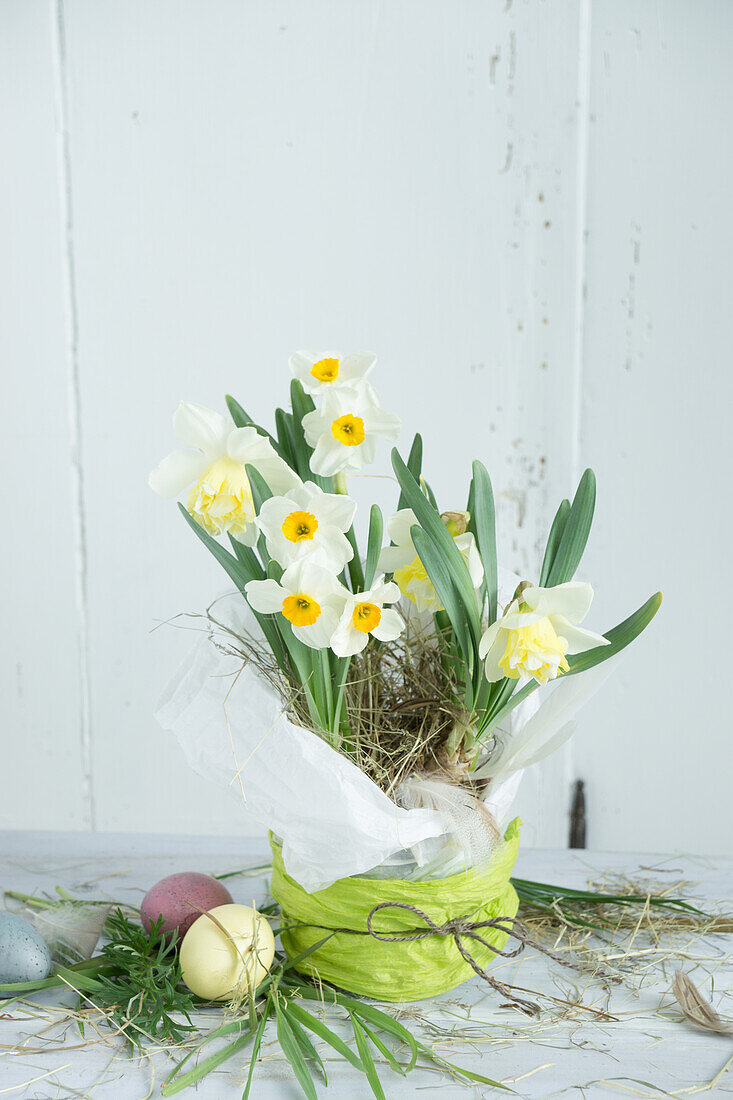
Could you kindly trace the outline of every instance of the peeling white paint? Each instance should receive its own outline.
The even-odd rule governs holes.
[[[79,717],[79,747],[82,775],[82,800],[86,825],[92,830],[95,826],[94,797],[92,775],[92,742],[89,655],[86,524],[82,443],[82,419],[79,362],[79,322],[75,270],[72,188],[72,169],[68,138],[68,116],[64,0],[54,0],[52,47],[57,133],[60,226],[62,241],[62,280],[66,319],[66,349],[68,416],[71,441],[70,472],[74,524],[80,712]]]

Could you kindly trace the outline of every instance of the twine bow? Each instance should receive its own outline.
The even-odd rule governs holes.
[[[476,921],[466,917],[452,918],[442,925],[438,925],[423,911],[417,907],[404,902],[383,902],[376,905],[367,916],[367,931],[363,933],[383,942],[410,942],[429,938],[435,935],[452,937],[456,947],[460,954],[478,976],[498,992],[509,999],[511,1003],[529,1015],[536,1015],[540,1011],[538,1003],[515,995],[510,987],[490,976],[476,960],[463,942],[465,938],[478,942],[494,954],[508,959],[515,958],[529,946],[564,966],[588,974],[588,968],[573,962],[546,948],[532,938],[526,926],[515,917],[502,916]],[[373,917],[384,909],[403,909],[416,915],[427,927],[403,932],[380,932],[373,928]],[[494,929],[517,941],[516,948],[502,949],[489,942],[480,932],[487,929]]]

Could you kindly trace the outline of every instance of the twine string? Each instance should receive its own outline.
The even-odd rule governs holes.
[[[495,955],[509,959],[517,957],[529,946],[565,967],[584,973],[591,973],[587,967],[572,961],[545,947],[532,938],[526,925],[515,917],[501,916],[474,921],[467,917],[452,918],[442,925],[436,924],[429,915],[417,907],[405,902],[383,902],[374,906],[367,917],[367,934],[383,942],[409,942],[423,940],[435,935],[452,937],[456,947],[460,954],[477,975],[523,1011],[532,1015],[539,1014],[539,1004],[515,995],[508,986],[489,975],[473,956],[463,941],[468,938],[481,944]],[[387,909],[401,909],[411,912],[423,922],[426,927],[400,932],[380,932],[373,927],[373,919],[377,913]],[[487,929],[496,930],[517,941],[515,948],[503,949],[491,943],[480,933]],[[592,972],[598,976],[609,977],[596,969]]]

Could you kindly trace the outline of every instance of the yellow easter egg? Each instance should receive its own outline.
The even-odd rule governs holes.
[[[185,933],[180,949],[180,961],[183,981],[193,993],[206,1000],[229,1000],[236,996],[246,996],[248,988],[255,989],[268,973],[274,957],[275,943],[271,927],[264,917],[249,906],[234,904],[223,904],[200,916]]]

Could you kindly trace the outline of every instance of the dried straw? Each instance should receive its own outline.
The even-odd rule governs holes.
[[[352,658],[345,689],[344,708],[350,731],[349,743],[342,742],[338,748],[389,796],[409,774],[423,772],[445,776],[476,790],[468,774],[470,761],[457,753],[450,742],[455,730],[466,726],[468,718],[460,702],[460,687],[445,664],[437,635],[423,631],[418,621],[408,620],[402,636],[388,645],[374,644]],[[205,614],[212,642],[222,652],[253,665],[277,692],[289,717],[300,726],[313,728],[302,688],[287,679],[261,640],[245,632],[237,633],[217,618],[212,604]]]

